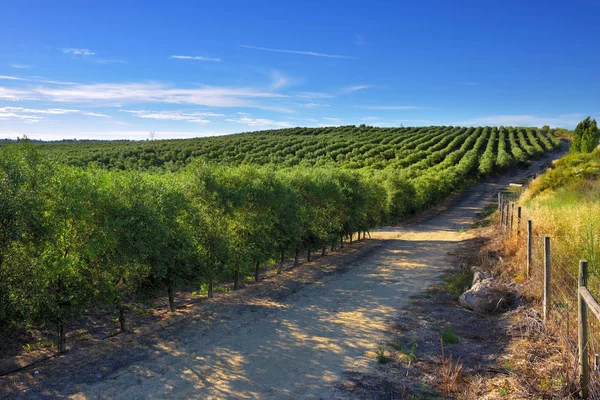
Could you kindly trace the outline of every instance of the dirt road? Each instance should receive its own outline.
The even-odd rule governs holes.
[[[466,191],[445,210],[417,225],[385,228],[373,233],[377,246],[345,267],[344,273],[325,274],[314,282],[284,296],[265,297],[236,308],[227,317],[211,322],[200,319],[167,331],[142,350],[143,342],[129,349],[118,349],[122,354],[111,366],[91,378],[77,379],[77,371],[66,371],[64,376],[54,375],[52,391],[40,388],[20,394],[23,398],[38,397],[53,397],[134,399],[157,398],[184,399],[191,398],[216,399],[302,399],[327,398],[331,387],[346,370],[361,370],[376,362],[374,352],[379,344],[384,343],[386,321],[409,302],[410,296],[419,292],[435,281],[448,265],[447,254],[471,234],[466,231],[482,207],[494,200],[498,190],[512,181],[537,172],[549,159],[537,161],[527,170],[479,184]]]

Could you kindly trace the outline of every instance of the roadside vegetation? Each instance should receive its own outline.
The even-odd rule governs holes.
[[[5,332],[39,326],[57,332],[56,346],[64,352],[68,322],[90,308],[113,309],[123,332],[128,329],[127,315],[129,302],[167,292],[169,310],[176,311],[176,290],[193,284],[201,294],[211,297],[217,282],[232,281],[235,291],[246,278],[258,280],[260,270],[267,263],[281,263],[287,258],[318,251],[325,253],[379,226],[396,223],[445,199],[448,195],[492,173],[526,163],[541,152],[522,150],[540,146],[548,152],[559,145],[552,135],[531,128],[482,128],[440,127],[385,129],[355,126],[318,129],[299,128],[184,141],[45,144],[20,143],[0,145],[0,325]],[[496,147],[506,152],[507,160],[501,164],[494,156]]]

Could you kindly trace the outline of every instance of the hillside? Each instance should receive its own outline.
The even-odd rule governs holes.
[[[488,127],[470,128],[449,126],[412,128],[381,128],[348,126],[321,128],[296,128],[245,133],[217,137],[133,142],[129,141],[50,143],[38,144],[39,148],[51,158],[75,166],[85,166],[93,162],[111,169],[144,169],[165,168],[171,170],[179,169],[195,158],[200,158],[208,162],[227,165],[273,165],[278,167],[307,166],[337,166],[350,169],[356,169],[366,167],[376,169],[397,169],[419,164],[412,169],[423,170],[440,162],[451,153],[459,151],[452,159],[476,147],[477,152],[482,153],[487,150],[482,172],[490,172],[494,167],[507,168],[518,162],[524,164],[532,157],[555,148],[559,142],[551,135],[547,135],[535,128],[496,128]]]

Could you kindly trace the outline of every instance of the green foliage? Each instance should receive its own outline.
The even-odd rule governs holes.
[[[596,120],[589,117],[579,123],[574,131],[573,138],[570,150],[571,153],[590,153],[598,146],[600,139],[600,132],[597,126]]]
[[[381,364],[385,364],[389,362],[390,360],[388,356],[386,354],[387,348],[384,346],[380,346],[376,352],[376,356],[377,362]]]
[[[460,342],[460,338],[456,334],[451,326],[445,328],[441,333],[442,342],[445,344],[457,344]]]
[[[297,128],[192,140],[132,142],[87,142],[67,144],[0,145],[0,325],[3,329],[19,326],[44,325],[53,328],[63,325],[87,307],[101,306],[122,309],[123,303],[133,297],[151,297],[167,288],[170,295],[183,286],[192,284],[205,293],[214,282],[231,280],[233,273],[248,277],[255,266],[302,251],[322,249],[351,234],[402,221],[418,211],[434,205],[480,177],[515,165],[510,152],[522,162],[554,146],[549,138],[535,129],[437,127],[407,128],[345,127],[331,128]]]

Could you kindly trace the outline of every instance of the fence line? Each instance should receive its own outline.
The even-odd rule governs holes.
[[[524,189],[519,189],[498,193],[499,229],[510,239],[515,240],[517,256],[525,261],[527,278],[533,283],[534,293],[542,300],[543,316],[546,325],[552,325],[573,361],[573,372],[578,376],[579,394],[583,399],[600,399],[600,305],[596,299],[600,293],[600,275],[597,270],[588,271],[588,262],[569,255],[562,254],[558,251],[551,251],[551,243],[553,248],[559,248],[560,243],[553,243],[550,236],[540,232],[525,207],[514,205]],[[528,221],[524,229],[522,220]],[[524,232],[526,236],[525,241],[521,240]],[[516,216],[516,224],[511,223]],[[593,315],[588,319],[590,310]]]

